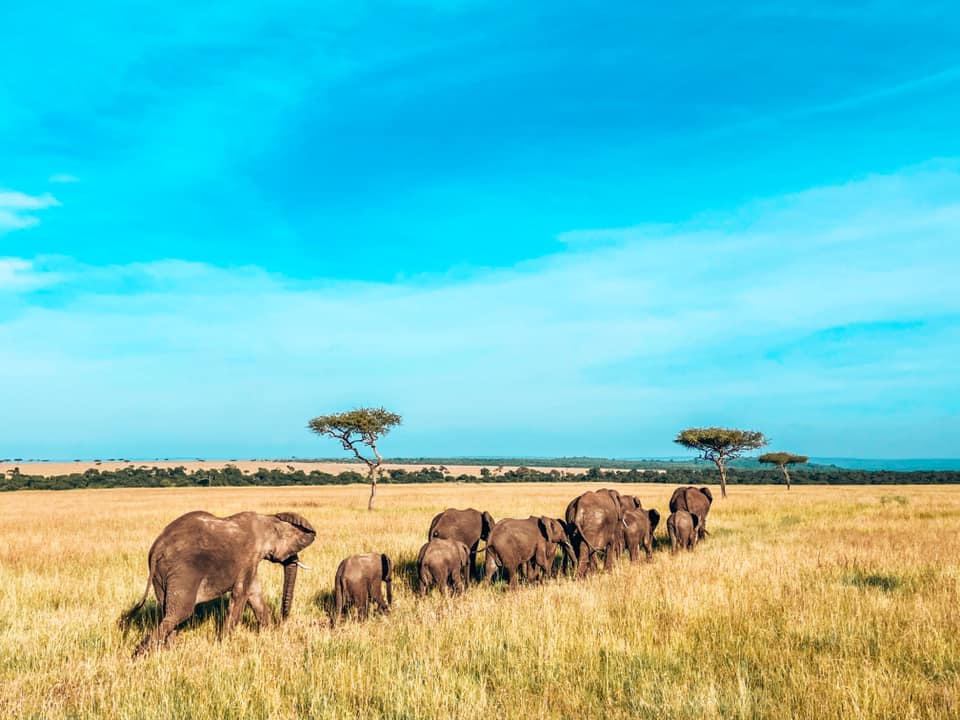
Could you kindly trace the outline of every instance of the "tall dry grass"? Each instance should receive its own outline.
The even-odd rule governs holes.
[[[387,551],[402,568],[412,563],[433,514],[448,506],[486,508],[498,518],[562,513],[567,501],[589,484],[381,486],[378,512],[365,511],[365,487],[172,489],[22,492],[0,496],[0,716],[14,718],[354,718],[624,717],[719,718],[939,718],[960,716],[960,524],[960,487],[930,487],[737,487],[715,504],[708,524],[713,534],[693,553],[670,557],[663,536],[653,562],[578,581],[563,579],[511,592],[500,586],[472,587],[464,597],[417,600],[401,571],[392,616],[330,628],[323,608],[339,559],[360,551]],[[147,548],[166,523],[193,508],[223,515],[245,509],[301,512],[318,527],[317,542],[302,555],[315,571],[301,574],[292,618],[282,627],[257,633],[248,612],[244,626],[223,642],[216,640],[220,606],[208,606],[182,631],[173,649],[136,662],[129,657],[141,633],[156,617],[153,601],[126,637],[116,627],[117,616],[137,599],[145,584]],[[671,487],[639,484],[628,489],[665,514]],[[281,570],[264,562],[260,571],[275,613],[279,602]]]

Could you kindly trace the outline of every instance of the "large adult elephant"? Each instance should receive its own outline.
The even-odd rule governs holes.
[[[485,553],[485,576],[488,581],[492,580],[498,566],[503,568],[510,587],[516,587],[519,573],[525,570],[528,580],[534,580],[541,574],[552,576],[556,550],[560,545],[569,553],[570,544],[562,521],[546,516],[531,516],[525,519],[504,519],[497,523],[490,535]]]
[[[127,624],[144,604],[152,583],[162,615],[160,623],[137,647],[137,655],[174,640],[178,626],[192,616],[196,604],[215,599],[228,592],[230,597],[223,635],[229,634],[239,621],[245,607],[249,603],[259,626],[269,625],[272,620],[257,574],[260,561],[265,560],[284,565],[284,580],[280,618],[287,618],[292,603],[299,562],[298,553],[314,542],[315,530],[307,520],[298,514],[287,512],[270,515],[242,512],[222,519],[202,510],[185,514],[170,523],[153,543],[148,556],[149,574],[145,591],[138,603],[121,618],[121,625]]]
[[[431,522],[428,534],[428,540],[439,538],[459,541],[466,545],[469,551],[469,568],[468,579],[475,571],[476,557],[480,541],[487,541],[494,524],[494,520],[489,512],[476,510],[471,508],[464,510],[449,508],[435,516]]]
[[[681,486],[675,490],[670,500],[669,507],[671,513],[683,510],[697,516],[697,531],[699,539],[703,539],[707,533],[706,528],[706,521],[713,499],[710,489],[706,487],[697,488],[693,486]]]
[[[612,489],[602,489],[595,491],[589,491],[573,499],[566,508],[565,517],[568,535],[577,564],[577,577],[582,576],[589,570],[596,570],[596,555],[601,552],[605,554],[604,568],[608,570],[614,566],[622,549],[624,522],[624,509],[620,493]]]

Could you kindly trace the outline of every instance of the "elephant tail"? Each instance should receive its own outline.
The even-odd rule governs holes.
[[[151,587],[155,573],[155,556],[151,553],[149,565],[149,571],[145,589],[141,598],[133,607],[121,615],[118,621],[118,625],[121,629],[125,629],[140,610],[145,603]]]

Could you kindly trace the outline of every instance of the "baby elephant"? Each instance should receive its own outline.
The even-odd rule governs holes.
[[[624,512],[624,524],[623,537],[631,562],[640,562],[640,548],[643,547],[647,561],[652,561],[653,536],[660,519],[660,513],[654,509],[636,509]]]
[[[462,592],[466,582],[469,564],[469,550],[464,543],[454,540],[435,538],[424,545],[419,552],[418,559],[419,595],[425,595],[430,586],[437,585],[445,595],[449,587],[456,595]]]
[[[367,619],[369,603],[374,602],[381,613],[388,613],[392,604],[393,565],[387,554],[367,553],[354,555],[343,560],[338,567],[335,578],[334,600],[335,604],[332,625],[345,615],[349,606],[355,605],[359,619]],[[386,602],[384,602],[380,583],[386,584]]]
[[[698,516],[684,510],[678,510],[669,516],[667,523],[667,528],[671,543],[671,552],[675,553],[680,548],[685,548],[692,551],[698,540],[697,528],[699,523]]]

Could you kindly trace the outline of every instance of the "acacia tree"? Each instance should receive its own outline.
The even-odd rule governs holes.
[[[317,434],[338,440],[344,449],[353,453],[355,457],[367,466],[371,489],[367,510],[374,510],[377,485],[383,460],[377,449],[376,443],[393,428],[401,424],[402,416],[380,408],[359,408],[344,412],[316,417],[309,421],[308,427]],[[367,446],[372,452],[375,458],[370,458],[361,453],[360,446]]]
[[[809,458],[806,456],[793,454],[785,452],[772,452],[761,455],[757,458],[760,463],[773,464],[778,466],[785,480],[788,491],[791,486],[791,480],[787,466],[791,464],[802,464],[807,463]]]
[[[722,496],[726,498],[726,461],[739,457],[744,451],[760,448],[768,443],[762,432],[729,428],[709,427],[706,428],[689,428],[682,431],[675,437],[674,442],[697,451],[702,459],[712,461],[717,467],[720,474]]]

